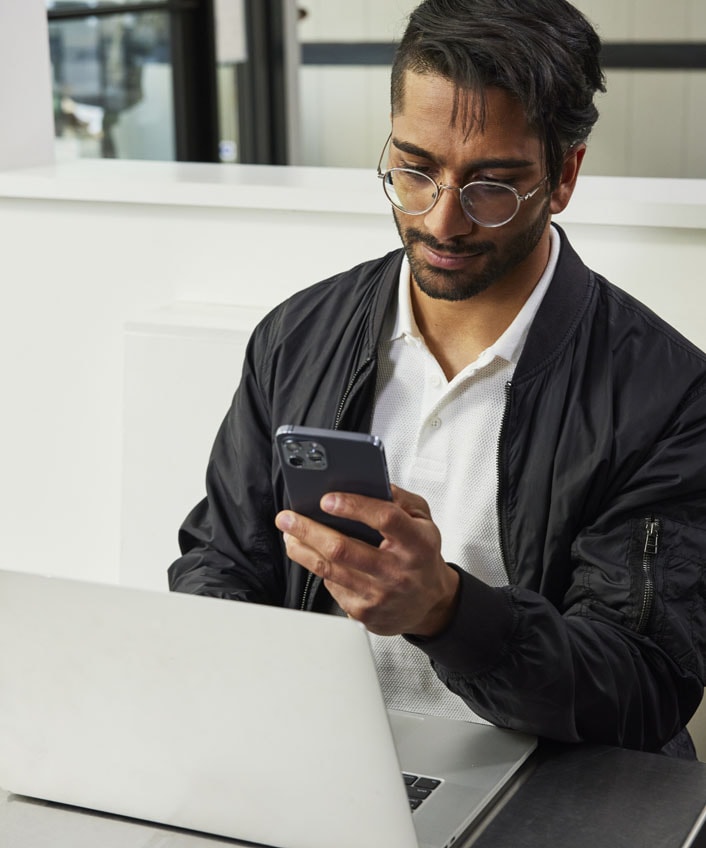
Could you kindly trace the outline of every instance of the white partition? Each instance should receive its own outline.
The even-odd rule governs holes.
[[[374,174],[353,171],[330,174],[324,170],[89,160],[50,167],[0,173],[0,227],[3,234],[0,269],[5,296],[0,321],[0,364],[3,393],[2,438],[0,442],[0,524],[5,562],[10,567],[100,580],[162,585],[163,571],[176,554],[176,533],[183,506],[167,506],[178,485],[160,479],[159,441],[146,438],[163,427],[182,449],[173,466],[194,502],[200,497],[204,465],[211,439],[233,393],[239,370],[237,355],[220,356],[234,320],[247,323],[293,291],[397,244],[385,202]],[[202,303],[217,318],[206,322],[201,339],[216,331],[218,342],[193,340],[198,327],[170,329],[186,346],[183,357],[160,330],[149,340],[150,328],[186,302]],[[191,355],[205,357],[210,349],[221,396],[207,403],[204,377],[186,379],[183,364]],[[152,387],[147,378],[158,365],[149,358],[168,344],[163,380],[164,403],[157,404],[151,430],[144,427]],[[332,176],[348,195],[346,212],[331,211]],[[165,398],[183,397],[183,405],[173,409]],[[142,500],[122,496],[141,490]],[[141,343],[145,352],[143,364],[136,352]],[[149,538],[149,552],[140,546]]]
[[[120,582],[149,588],[166,589],[166,564],[177,555],[176,530],[203,490],[203,480],[210,447],[234,389],[250,332],[265,311],[254,307],[239,307],[182,302],[146,312],[141,319],[126,324],[125,347],[124,459],[122,495],[123,517]]]

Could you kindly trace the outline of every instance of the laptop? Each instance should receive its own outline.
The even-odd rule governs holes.
[[[216,599],[0,570],[0,787],[13,793],[280,848],[445,848],[461,837],[498,796],[535,747],[534,737],[484,725],[385,710],[366,630],[350,619]]]

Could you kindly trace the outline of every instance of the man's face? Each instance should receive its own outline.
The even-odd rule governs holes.
[[[467,136],[459,122],[451,123],[455,89],[451,82],[437,75],[406,72],[404,105],[393,117],[388,167],[403,167],[419,169],[443,185],[462,186],[474,180],[491,180],[513,186],[521,196],[539,183],[545,174],[540,140],[528,127],[522,106],[502,89],[492,88],[486,91],[486,122],[482,131],[476,126]],[[442,191],[440,199],[429,212],[414,216],[394,209],[395,221],[409,260],[413,277],[420,290],[431,297],[451,301],[468,299],[493,287],[497,290],[537,282],[548,257],[549,187],[543,184],[532,198],[522,203],[515,218],[499,228],[489,228],[478,225],[464,214],[457,191]],[[467,93],[469,108],[473,111],[473,94]]]

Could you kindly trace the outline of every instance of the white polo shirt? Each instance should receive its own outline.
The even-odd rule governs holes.
[[[442,556],[492,586],[506,585],[508,579],[502,562],[497,511],[497,459],[500,430],[505,407],[506,384],[511,380],[530,326],[552,278],[559,255],[560,238],[552,226],[550,256],[545,272],[507,331],[450,381],[427,347],[413,316],[410,291],[410,272],[406,257],[401,268],[397,308],[390,317],[378,348],[377,386],[371,432],[384,441],[391,482],[426,498],[442,538]],[[401,637],[380,637],[370,634],[387,707],[472,720],[473,712],[439,682],[424,654]]]

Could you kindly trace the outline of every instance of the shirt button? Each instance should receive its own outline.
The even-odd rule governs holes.
[[[430,426],[435,429],[437,429],[441,427],[442,422],[440,418],[438,417],[434,417],[434,418],[430,420]]]

